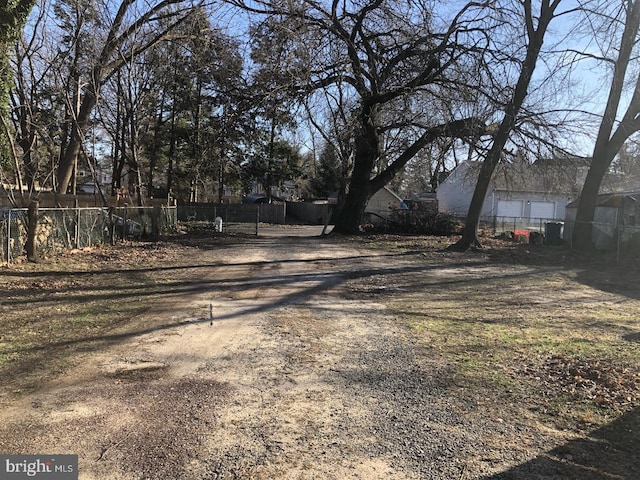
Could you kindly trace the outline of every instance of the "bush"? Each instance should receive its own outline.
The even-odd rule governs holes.
[[[362,227],[366,232],[379,233],[402,233],[419,234],[441,236],[447,236],[459,233],[462,231],[463,226],[459,220],[449,214],[430,211],[397,210],[393,212],[389,218],[384,218],[378,215]]]

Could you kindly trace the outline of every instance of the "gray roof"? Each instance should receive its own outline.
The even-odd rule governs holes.
[[[598,195],[596,201],[596,206],[605,206],[609,207],[620,208],[624,206],[625,200],[640,203],[640,192],[618,192],[614,193],[607,193]],[[571,203],[567,204],[567,208],[578,208],[579,198]]]
[[[559,194],[576,197],[580,194],[591,162],[591,157],[563,157],[543,158],[536,160],[533,164],[523,159],[516,159],[510,162],[501,162],[496,169],[493,178],[494,188],[499,191]],[[609,173],[602,180],[601,192],[605,193],[628,192],[640,191],[640,178]],[[482,162],[473,161],[464,163],[469,169],[468,175],[472,175],[474,183]]]
[[[580,177],[586,173],[589,163],[588,159],[574,157],[559,159],[545,159],[539,160],[532,164],[524,160],[516,160],[512,162],[503,162],[498,165],[493,177],[493,185],[496,190],[515,192],[527,192],[560,194],[570,196],[576,196],[581,190]],[[482,162],[464,162],[469,171],[467,175],[473,175],[475,183]]]

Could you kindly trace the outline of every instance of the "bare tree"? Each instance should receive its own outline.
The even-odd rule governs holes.
[[[55,160],[58,150],[55,139],[60,137],[59,125],[63,122],[65,114],[63,106],[56,98],[63,98],[57,84],[57,72],[61,66],[59,48],[51,48],[46,35],[42,33],[47,30],[47,2],[42,0],[29,21],[29,27],[15,44],[11,65],[14,78],[13,87],[10,91],[10,108],[8,118],[11,126],[9,137],[13,146],[14,166],[10,174],[20,186],[21,197],[31,198],[42,187],[52,187],[55,169]]]
[[[240,79],[242,62],[235,43],[215,27],[209,11],[202,9],[174,29],[167,40],[129,62],[102,86],[103,101],[97,106],[98,118],[112,145],[113,174],[112,183],[114,190],[128,185],[132,191],[144,185],[149,195],[164,196],[170,194],[183,201],[195,201],[205,195],[211,197],[215,188],[212,181],[225,181],[219,170],[226,165],[227,153],[235,148],[238,126],[244,119],[238,110],[232,91]]]
[[[344,85],[338,84],[330,87],[321,88],[305,99],[305,106],[307,118],[313,129],[317,131],[323,140],[323,147],[318,157],[319,162],[312,176],[313,193],[326,196],[337,191],[338,199],[344,199],[353,167],[355,119],[352,114],[356,106],[345,91]]]
[[[495,170],[503,155],[503,150],[509,139],[513,129],[524,105],[550,22],[557,16],[556,12],[561,0],[542,0],[539,4],[539,10],[535,10],[532,0],[520,0],[516,3],[522,8],[520,12],[515,11],[522,19],[526,29],[526,46],[525,55],[521,62],[520,71],[515,85],[510,96],[502,108],[502,117],[490,147],[480,169],[477,182],[469,209],[462,237],[456,244],[452,245],[451,249],[464,251],[473,245],[480,246],[477,233],[484,200]]]
[[[8,130],[7,112],[9,101],[9,93],[12,83],[12,75],[9,62],[13,49],[13,45],[15,41],[19,37],[23,27],[31,11],[37,0],[14,0],[12,1],[4,1],[0,7],[0,117],[2,117],[2,125],[0,125],[0,163],[5,163],[8,159],[9,152],[7,147],[9,131]]]
[[[640,1],[629,0],[622,2],[622,20],[617,20],[622,22],[624,27],[620,40],[614,65],[608,96],[595,144],[591,163],[579,201],[573,233],[573,244],[575,248],[586,250],[593,248],[592,238],[593,222],[598,193],[603,179],[615,157],[629,137],[640,129],[640,77],[636,71],[628,75],[630,63],[638,38],[640,23]],[[636,76],[634,88],[622,117],[617,117],[622,106],[624,88],[631,75]],[[607,34],[611,34],[612,29]]]
[[[485,121],[475,115],[469,116],[461,105],[469,95],[463,93],[466,81],[458,81],[466,72],[475,70],[475,64],[488,46],[490,31],[496,27],[493,16],[487,14],[488,3],[468,2],[455,14],[434,13],[435,5],[429,2],[396,2],[377,0],[354,3],[334,1],[326,5],[307,0],[294,4],[260,0],[251,4],[235,1],[249,11],[269,16],[270,20],[287,26],[288,41],[296,45],[293,68],[288,68],[290,58],[283,64],[282,70],[290,73],[290,83],[305,93],[341,85],[355,106],[350,115],[354,122],[353,141],[353,167],[346,197],[335,219],[335,231],[344,233],[357,232],[363,219],[367,202],[374,193],[385,185],[426,145],[438,138],[447,137],[474,138],[486,132]],[[387,149],[393,137],[397,138],[395,151]]]
[[[69,140],[60,159],[57,177],[57,189],[59,193],[65,193],[70,183],[74,169],[84,141],[84,136],[91,123],[91,116],[100,96],[102,87],[107,80],[133,57],[138,55],[165,39],[171,30],[188,18],[193,11],[194,5],[191,0],[162,0],[150,3],[133,0],[122,0],[118,8],[114,10],[107,2],[101,12],[101,22],[108,26],[103,44],[92,61],[87,78],[81,81],[82,88],[76,110],[72,110],[71,129]]]
[[[36,96],[43,90],[44,77],[42,69],[38,69],[38,51],[42,48],[42,44],[37,42],[33,36],[29,39],[24,38],[15,43],[14,56],[15,85],[10,92],[10,104],[13,112],[9,116],[12,121],[16,147],[20,147],[21,155],[14,149],[16,159],[14,173],[22,195],[24,185],[30,194],[34,191],[39,172],[36,146],[37,142],[36,130],[38,123],[35,117],[38,109]],[[41,25],[44,16],[40,14],[35,22],[35,28]]]

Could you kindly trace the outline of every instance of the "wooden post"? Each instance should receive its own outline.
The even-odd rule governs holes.
[[[28,261],[33,262],[37,262],[38,258],[37,253],[36,237],[38,222],[38,216],[39,200],[34,200],[29,204],[28,211],[28,219],[27,238],[25,247]]]
[[[109,233],[109,237],[110,245],[115,245],[115,237],[116,233],[115,231],[116,227],[115,223],[114,218],[113,219],[115,207],[111,206],[108,209],[108,217]]]
[[[152,239],[156,241],[159,237],[161,228],[160,220],[161,222],[161,210],[160,205],[153,205],[151,217],[151,231]]]
[[[80,241],[80,215],[79,202],[77,196],[74,200],[75,219],[74,220],[74,248],[78,249],[81,248]]]
[[[12,211],[10,208],[7,213],[7,235],[6,240],[7,260],[7,264],[11,263],[11,221]]]

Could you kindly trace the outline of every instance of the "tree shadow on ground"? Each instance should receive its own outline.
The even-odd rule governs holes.
[[[576,280],[583,284],[599,290],[624,296],[631,299],[640,300],[640,283],[637,282],[639,272],[620,268],[611,267],[600,269],[591,269],[585,270],[579,273]]]
[[[640,408],[635,408],[614,421],[580,438],[575,439],[541,454],[529,461],[503,472],[481,478],[483,480],[585,480],[618,479],[635,480],[640,479]]]

